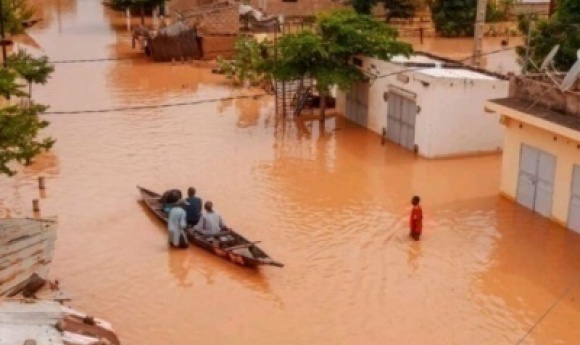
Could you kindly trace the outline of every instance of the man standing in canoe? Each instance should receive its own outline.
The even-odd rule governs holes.
[[[174,203],[171,207],[168,218],[169,242],[171,246],[175,247],[184,248],[188,248],[188,243],[184,231],[187,225],[186,216],[186,212],[183,208],[187,203],[181,199]]]
[[[422,213],[422,209],[420,205],[420,196],[413,196],[411,203],[413,206],[410,216],[410,235],[415,241],[419,241],[420,237],[422,233],[422,221],[423,217]]]

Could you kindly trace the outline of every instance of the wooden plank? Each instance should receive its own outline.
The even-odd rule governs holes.
[[[41,277],[46,279],[48,275],[49,264],[52,260],[56,238],[56,233],[57,223],[55,218],[43,219],[22,218],[24,219],[4,219],[0,220],[0,296],[11,290],[16,286],[30,277],[33,273],[37,273]]]

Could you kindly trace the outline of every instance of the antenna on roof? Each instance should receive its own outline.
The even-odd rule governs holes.
[[[528,61],[540,72],[545,73],[548,78],[562,91],[567,91],[571,89],[577,80],[580,76],[580,50],[577,51],[577,60],[570,70],[569,70],[564,78],[560,84],[559,80],[554,75],[558,72],[553,65],[553,61],[559,49],[560,45],[555,45],[551,50],[546,56],[539,68],[532,60]]]
[[[555,46],[554,46],[549,53],[545,58],[542,63],[539,69],[541,71],[542,71],[546,70],[548,66],[552,66],[553,60],[559,49],[560,45],[559,44]]]
[[[568,72],[564,78],[560,86],[561,91],[569,91],[574,85],[580,76],[580,50],[578,50],[577,54],[579,57],[577,60]]]
[[[544,59],[542,63],[539,68],[530,58],[528,62],[536,69],[541,73],[545,73],[548,78],[557,86],[559,86],[559,81],[554,77],[553,73],[557,73],[557,72],[553,65],[553,61],[559,49],[560,45],[558,44],[553,47]],[[552,70],[549,69],[551,66]]]

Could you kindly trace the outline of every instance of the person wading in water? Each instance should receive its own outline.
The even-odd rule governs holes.
[[[168,221],[169,243],[172,247],[181,248],[187,248],[189,245],[184,231],[187,225],[186,216],[186,211],[182,208],[187,204],[182,198],[172,205],[168,215]]]
[[[422,213],[422,209],[420,205],[420,196],[413,196],[411,203],[413,206],[410,216],[410,235],[415,241],[419,240],[422,233],[422,221],[423,217]]]

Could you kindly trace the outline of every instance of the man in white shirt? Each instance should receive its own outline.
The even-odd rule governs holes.
[[[168,222],[169,240],[170,244],[174,247],[187,248],[188,244],[185,236],[184,231],[187,225],[186,218],[186,211],[181,207],[186,204],[183,200],[179,200],[179,201],[170,206],[171,208],[168,215]]]
[[[213,203],[210,201],[206,201],[204,205],[205,211],[201,218],[194,228],[196,230],[205,235],[214,235],[219,233],[223,230],[226,230],[226,227],[220,215],[213,210]]]

